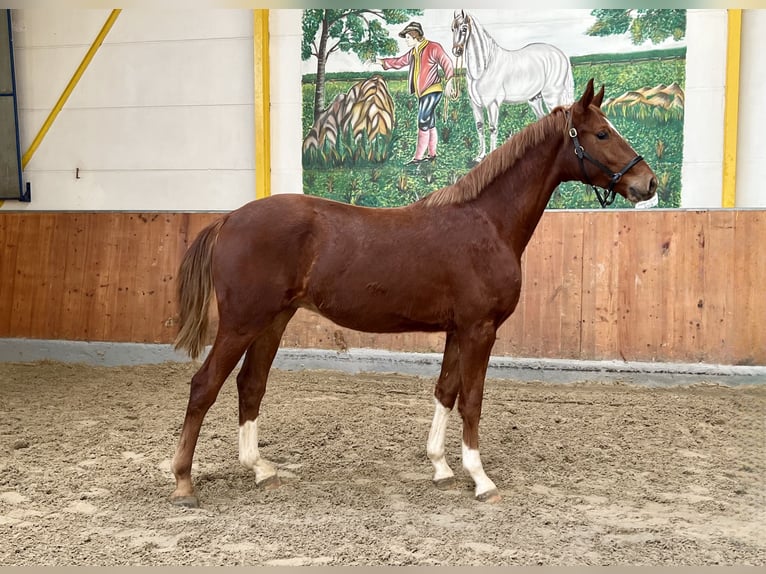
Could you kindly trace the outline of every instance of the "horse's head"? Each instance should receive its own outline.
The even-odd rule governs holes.
[[[637,154],[600,109],[604,95],[603,85],[598,93],[594,93],[593,79],[590,79],[580,99],[569,107],[565,112],[568,118],[566,152],[567,161],[573,162],[572,172],[573,178],[593,187],[602,206],[611,204],[616,192],[633,203],[650,199],[655,195],[657,188],[657,179],[653,171],[645,161]],[[595,186],[608,190],[606,196],[602,196]]]
[[[472,21],[470,16],[466,14],[463,10],[455,10],[453,14],[452,30],[453,34],[453,41],[452,52],[455,57],[461,57],[465,50],[465,46],[471,32]]]

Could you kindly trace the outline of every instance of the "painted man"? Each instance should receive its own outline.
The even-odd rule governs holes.
[[[392,58],[377,58],[376,63],[382,65],[383,69],[399,69],[409,66],[409,89],[418,99],[418,134],[415,155],[407,164],[417,164],[424,161],[436,159],[436,152],[438,137],[435,125],[435,110],[445,90],[449,98],[454,92],[453,80],[454,72],[452,61],[442,46],[439,43],[425,39],[421,24],[413,21],[408,24],[399,34],[411,49],[401,56]],[[439,73],[439,68],[443,74],[443,79]]]

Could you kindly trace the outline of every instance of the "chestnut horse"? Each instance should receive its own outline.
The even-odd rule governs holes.
[[[654,174],[602,113],[603,88],[595,95],[591,79],[580,99],[568,107],[558,107],[505,142],[456,183],[436,191],[413,204],[398,208],[365,208],[300,194],[276,195],[249,203],[217,220],[198,235],[183,258],[179,271],[180,329],[175,345],[197,358],[203,350],[208,324],[208,307],[215,294],[220,324],[211,350],[192,379],[188,405],[172,468],[177,484],[170,500],[179,505],[198,506],[191,478],[192,461],[202,422],[227,377],[245,354],[237,379],[239,402],[239,461],[254,471],[256,485],[273,487],[279,484],[276,468],[260,455],[258,445],[258,415],[271,366],[286,326],[298,308],[310,309],[344,327],[367,332],[447,332],[441,372],[435,385],[435,411],[425,450],[435,469],[433,480],[439,488],[454,484],[454,475],[445,458],[445,437],[448,419],[457,400],[462,422],[462,465],[474,481],[477,500],[498,501],[498,489],[484,471],[479,454],[479,426],[486,370],[498,328],[511,315],[519,299],[522,281],[520,259],[556,186],[563,181],[576,180],[604,187],[635,202],[651,199],[658,185]]]

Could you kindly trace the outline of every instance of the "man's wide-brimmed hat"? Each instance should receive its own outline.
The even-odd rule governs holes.
[[[424,36],[423,30],[421,24],[412,20],[398,35],[403,38],[410,32],[417,32],[421,37]]]

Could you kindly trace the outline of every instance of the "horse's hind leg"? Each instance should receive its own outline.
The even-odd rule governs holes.
[[[280,485],[276,469],[260,455],[258,444],[258,419],[261,402],[265,392],[267,380],[271,365],[277,352],[281,338],[287,324],[296,311],[291,309],[280,314],[275,320],[252,344],[246,354],[243,366],[237,377],[237,384],[239,399],[239,459],[242,465],[250,469],[255,473],[256,485],[266,488],[275,488]]]
[[[454,473],[446,461],[445,452],[445,440],[448,421],[460,387],[460,378],[458,349],[457,340],[453,332],[447,332],[446,343],[440,374],[434,392],[435,411],[427,442],[427,454],[433,465],[435,470],[433,481],[438,488],[449,488],[455,484]]]
[[[191,471],[194,452],[203,420],[207,412],[216,399],[221,387],[252,340],[252,335],[238,335],[227,333],[219,326],[219,331],[210,353],[197,373],[192,377],[189,400],[180,437],[172,463],[172,470],[176,479],[176,488],[171,496],[171,501],[176,505],[197,507],[199,502],[195,494],[191,478]]]

